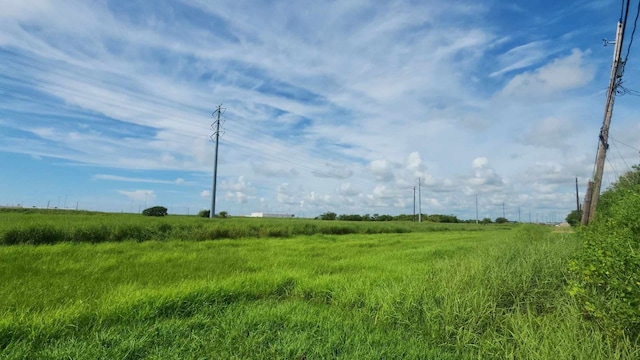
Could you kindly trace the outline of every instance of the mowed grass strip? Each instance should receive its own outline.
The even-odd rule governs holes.
[[[566,291],[566,263],[577,245],[572,234],[551,234],[541,227],[523,226],[510,231],[446,232],[369,235],[322,235],[293,237],[286,239],[249,239],[194,242],[170,241],[128,242],[95,244],[67,243],[50,246],[0,246],[0,349],[6,358],[72,358],[76,359],[139,358],[176,359],[192,358],[287,359],[342,358],[346,359],[437,358],[597,359],[636,358],[639,353],[633,343],[609,344],[594,326],[583,320]]]

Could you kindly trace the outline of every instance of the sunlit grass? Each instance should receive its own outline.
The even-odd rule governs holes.
[[[8,358],[156,358],[161,359],[208,358],[272,359],[277,358],[333,358],[356,359],[402,358],[438,358],[591,359],[638,358],[635,344],[609,345],[599,331],[581,317],[566,290],[566,264],[577,243],[572,234],[553,234],[541,227],[520,227],[513,230],[377,234],[295,236],[285,239],[242,239],[195,242],[173,241],[128,242],[95,244],[69,243],[38,247],[21,245],[0,248],[0,348]]]

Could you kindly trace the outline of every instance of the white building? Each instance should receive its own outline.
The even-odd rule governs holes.
[[[295,216],[292,214],[278,214],[270,213],[254,212],[249,215],[249,217],[268,218],[292,218]]]

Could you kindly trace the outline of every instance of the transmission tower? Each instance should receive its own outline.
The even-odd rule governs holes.
[[[214,132],[210,137],[212,141],[215,141],[215,150],[214,165],[213,176],[212,193],[211,208],[209,216],[212,219],[215,215],[216,190],[217,180],[218,152],[219,148],[219,143],[221,120],[222,115],[225,109],[223,109],[220,104],[212,114],[212,117],[216,120],[211,124],[211,128]]]

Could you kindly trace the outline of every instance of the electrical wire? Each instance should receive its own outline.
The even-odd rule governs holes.
[[[616,178],[619,178],[619,175],[617,170],[613,164],[608,157],[606,160],[609,165],[609,166],[613,172]],[[608,175],[607,178],[610,184],[612,182],[610,177]]]
[[[638,2],[638,7],[637,9],[635,18],[632,32],[624,62],[625,65],[627,61],[630,53],[631,47],[633,43],[634,37],[636,31],[638,19],[640,15],[640,2]],[[623,70],[624,72],[624,67]]]
[[[630,172],[631,168],[630,167],[622,155],[618,147],[614,141],[613,143],[614,147],[615,147],[618,154],[625,165],[628,171],[629,170]]]
[[[640,91],[635,90],[627,88],[621,84],[624,82],[620,81],[617,86],[616,89],[616,95],[620,96],[625,95],[640,96]]]
[[[640,149],[639,149],[635,147],[618,140],[614,138],[610,135],[609,138],[615,142],[616,142],[620,144],[628,147],[639,152],[640,152]]]

